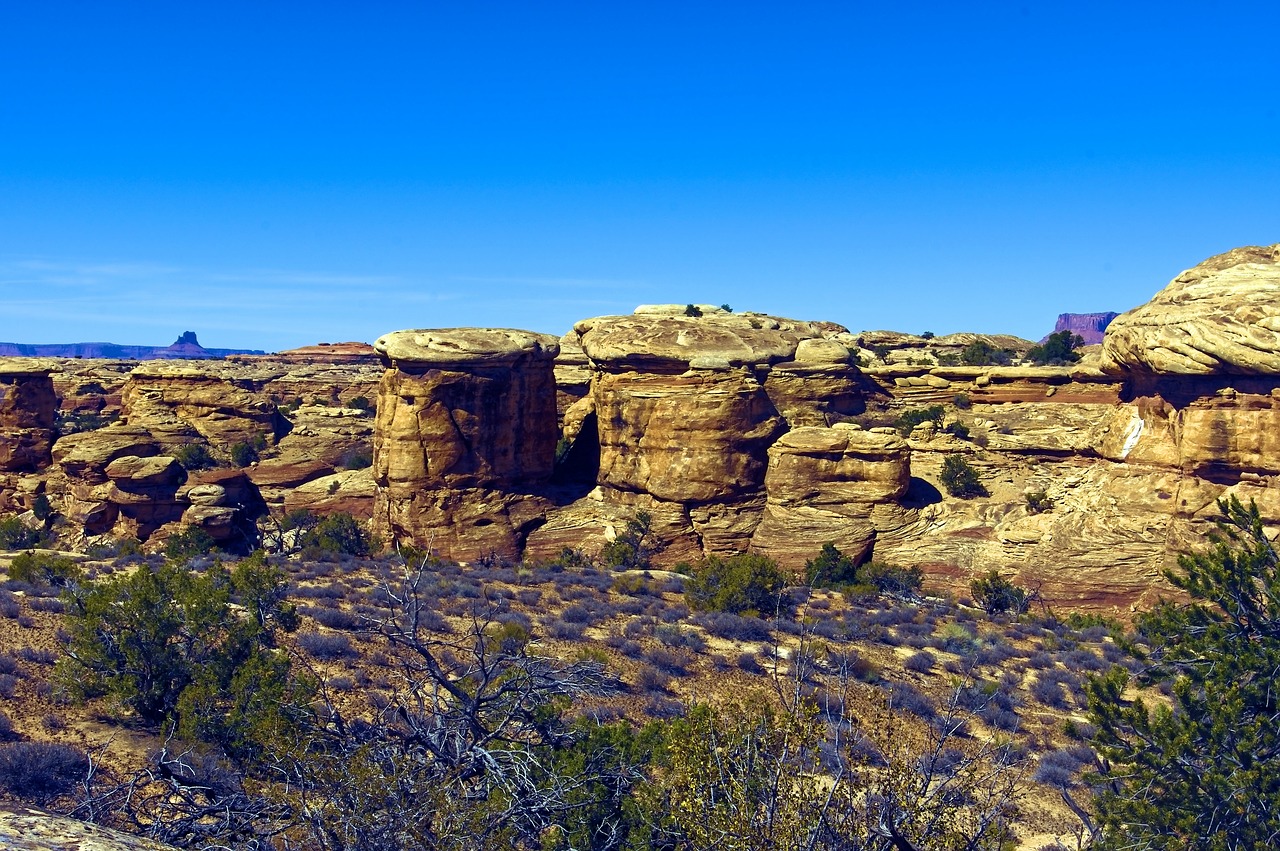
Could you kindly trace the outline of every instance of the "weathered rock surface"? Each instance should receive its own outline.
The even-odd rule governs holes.
[[[556,337],[509,329],[446,329],[398,332],[381,337],[375,344],[386,368],[378,396],[373,475],[378,488],[374,527],[388,539],[430,546],[444,554],[469,560],[489,551],[517,558],[530,525],[541,513],[529,497],[552,478],[558,436],[553,362],[560,349]]]
[[[1148,303],[1119,316],[1109,325],[1103,345],[1104,369],[1170,375],[1280,375],[1280,244],[1270,246],[1237,248],[1209,259],[1177,276]]]
[[[188,363],[177,361],[155,361],[142,364],[132,371],[122,393],[123,418],[127,423],[143,426],[167,444],[186,442],[191,431],[218,448],[261,440],[273,445],[284,426],[276,406],[266,396],[264,386],[282,373],[281,367],[265,366],[252,370],[240,365],[222,362]]]
[[[911,475],[910,450],[906,442],[895,434],[871,432],[842,424],[832,428],[807,427],[795,429],[778,439],[768,450],[769,466],[765,481],[767,501],[763,517],[752,538],[752,548],[776,559],[781,564],[798,569],[828,541],[859,561],[869,555],[874,542],[876,525],[873,516],[877,507],[892,509],[908,491]]]
[[[0,845],[8,851],[176,851],[171,847],[96,825],[53,814],[31,807],[13,804],[2,804],[0,808]]]
[[[33,471],[50,464],[58,404],[51,375],[57,369],[56,365],[45,361],[5,358],[0,358],[0,472]]]

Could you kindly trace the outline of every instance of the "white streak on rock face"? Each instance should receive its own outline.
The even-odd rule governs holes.
[[[1144,427],[1144,421],[1137,411],[1135,410],[1126,431],[1124,443],[1120,454],[1122,458],[1126,458],[1138,442],[1142,434]]]

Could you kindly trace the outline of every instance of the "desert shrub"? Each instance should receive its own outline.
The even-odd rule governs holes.
[[[15,742],[0,745],[0,787],[14,796],[44,804],[69,791],[73,786],[87,778],[90,768],[90,760],[84,752],[70,745],[48,742]]]
[[[872,561],[862,567],[860,571],[863,582],[873,586],[879,593],[895,596],[906,597],[914,595],[922,587],[923,573],[918,566],[903,567],[880,561]]]
[[[5,742],[14,740],[20,737],[18,733],[14,730],[11,719],[4,713],[0,711],[0,742]]]
[[[991,616],[1007,613],[1022,614],[1030,603],[1027,591],[1004,578],[993,569],[986,574],[972,581],[970,586],[974,601]]]
[[[956,393],[953,398],[953,403],[954,407],[960,410],[969,410],[972,406],[970,398],[966,393]]]
[[[362,395],[353,398],[347,403],[347,407],[367,412],[374,408],[367,397]]]
[[[1047,494],[1044,490],[1025,493],[1025,499],[1028,512],[1032,514],[1036,514],[1051,510],[1054,506],[1054,501]]]
[[[971,366],[1004,365],[1011,363],[1013,354],[1010,350],[997,348],[984,341],[978,340],[965,347],[959,355],[959,360],[962,364]]]
[[[689,317],[701,317],[703,314],[700,308],[693,304],[687,304],[683,314]]]
[[[1064,330],[1050,334],[1042,345],[1034,346],[1027,351],[1026,359],[1038,365],[1058,365],[1074,363],[1080,360],[1081,354],[1075,350],[1084,345],[1084,339],[1068,330]]]
[[[9,575],[12,580],[29,583],[36,586],[55,587],[64,587],[81,580],[82,573],[77,564],[69,559],[48,554],[30,551],[14,556],[9,569]]]
[[[758,617],[746,617],[726,612],[708,612],[699,614],[693,618],[693,623],[714,636],[737,641],[752,641],[761,642],[770,640],[771,632],[767,623]]]
[[[360,522],[347,512],[336,512],[324,516],[304,530],[299,537],[298,544],[303,550],[304,557],[317,554],[342,554],[354,556],[369,556],[373,550],[375,544]]]
[[[806,581],[811,585],[817,587],[835,587],[855,583],[857,579],[857,567],[853,559],[845,555],[829,541],[822,546],[820,553],[813,559],[808,561],[805,566]]]
[[[932,670],[937,660],[933,654],[923,650],[908,657],[904,663],[904,668],[909,671],[920,673],[926,673]]]
[[[666,647],[686,649],[699,653],[706,649],[706,641],[700,634],[674,625],[663,624],[654,629],[654,638]]]
[[[17,515],[0,520],[0,549],[8,551],[40,547],[48,541],[49,535],[45,530],[29,527]]]
[[[372,466],[373,461],[372,448],[362,446],[353,448],[344,453],[339,461],[339,468],[345,470],[351,470],[366,469]]]
[[[62,614],[66,609],[65,603],[61,599],[55,598],[32,598],[29,603],[30,608],[34,611]]]
[[[194,471],[213,468],[218,465],[217,459],[211,454],[207,446],[202,443],[189,443],[175,449],[171,454],[186,471]]]
[[[560,640],[577,640],[582,638],[585,633],[585,625],[581,623],[569,622],[559,618],[554,618],[544,626],[546,633],[552,638]]]
[[[648,512],[641,510],[627,522],[622,532],[604,546],[600,555],[601,565],[617,570],[636,569],[648,569],[654,550],[651,529],[652,518]]]
[[[170,537],[166,543],[165,553],[167,557],[176,561],[183,562],[212,552],[217,546],[216,541],[209,533],[198,527],[190,527]]]
[[[743,653],[739,655],[737,662],[738,667],[745,672],[755,674],[763,673],[764,669],[754,653]]]
[[[927,696],[908,683],[894,683],[891,688],[891,705],[898,709],[911,713],[925,720],[931,719],[937,715],[937,708],[932,699]]]
[[[327,661],[355,657],[358,653],[347,635],[334,635],[308,631],[298,633],[296,637],[298,646],[314,658]]]
[[[967,440],[970,435],[970,431],[968,427],[959,421],[955,421],[946,425],[943,430],[946,433],[956,437],[962,440]]]
[[[230,447],[229,454],[232,464],[237,467],[247,467],[259,460],[258,452],[251,443],[243,442],[237,442]]]
[[[668,647],[660,645],[649,650],[645,655],[646,659],[660,670],[678,676],[686,674],[694,659],[692,654],[681,649]]]
[[[1067,697],[1062,684],[1055,679],[1047,677],[1039,676],[1030,684],[1029,691],[1033,699],[1048,707],[1058,709],[1064,709],[1068,707]]]
[[[14,651],[18,658],[24,661],[41,665],[51,665],[58,661],[58,653],[48,648],[39,648],[28,646],[23,646]]]
[[[926,422],[933,422],[940,426],[945,414],[945,409],[940,405],[934,405],[926,408],[907,410],[894,420],[892,425],[902,436],[908,436],[915,427]]]
[[[686,599],[693,608],[702,611],[719,611],[748,615],[778,612],[782,607],[785,578],[774,561],[761,555],[745,553],[723,558],[713,556],[707,557],[695,567],[685,585]]]
[[[964,499],[987,495],[987,491],[981,482],[976,470],[962,457],[958,455],[948,455],[944,460],[940,476],[940,480],[944,488],[950,495]]]
[[[360,627],[362,622],[355,614],[343,610],[317,607],[309,607],[301,612],[311,617],[323,626],[337,630],[354,630]]]
[[[18,681],[18,677],[8,674],[0,674],[0,698],[7,699],[12,699],[16,692]]]

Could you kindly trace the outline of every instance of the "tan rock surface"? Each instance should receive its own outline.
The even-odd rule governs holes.
[[[8,851],[175,851],[171,847],[95,825],[56,815],[31,807],[14,804],[2,804],[0,808],[0,845]]]
[[[798,428],[786,434],[770,447],[768,472],[765,481],[767,501],[763,517],[752,538],[752,548],[777,560],[783,566],[797,571],[828,541],[857,560],[869,554],[876,534],[872,516],[875,505],[896,505],[907,492],[911,474],[909,446],[900,436],[841,427],[829,428]]]
[[[0,472],[33,471],[47,466],[51,460],[51,447],[54,440],[58,402],[51,374],[57,370],[56,364],[42,359],[0,358]]]
[[[378,490],[374,528],[391,541],[405,540],[471,561],[484,553],[468,547],[486,547],[507,555],[517,555],[533,510],[520,506],[520,496],[550,482],[558,437],[553,362],[560,348],[555,337],[508,329],[445,329],[399,332],[381,337],[375,344],[386,366],[378,397],[373,474]]]
[[[122,392],[123,418],[129,424],[142,426],[167,443],[183,442],[182,434],[189,428],[216,447],[224,450],[236,443],[251,442],[258,437],[273,445],[283,425],[276,407],[263,389],[267,383],[284,373],[283,367],[262,364],[253,367],[221,361],[184,362],[159,360],[144,363],[133,370]]]
[[[1169,375],[1280,374],[1280,244],[1239,248],[1209,259],[1177,276],[1146,304],[1120,315],[1108,326],[1103,343],[1103,366],[1112,372],[1125,370]]]

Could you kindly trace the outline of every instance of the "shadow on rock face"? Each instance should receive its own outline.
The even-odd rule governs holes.
[[[944,497],[936,486],[921,478],[912,476],[907,492],[902,499],[901,504],[906,508],[920,508],[941,502]]]

